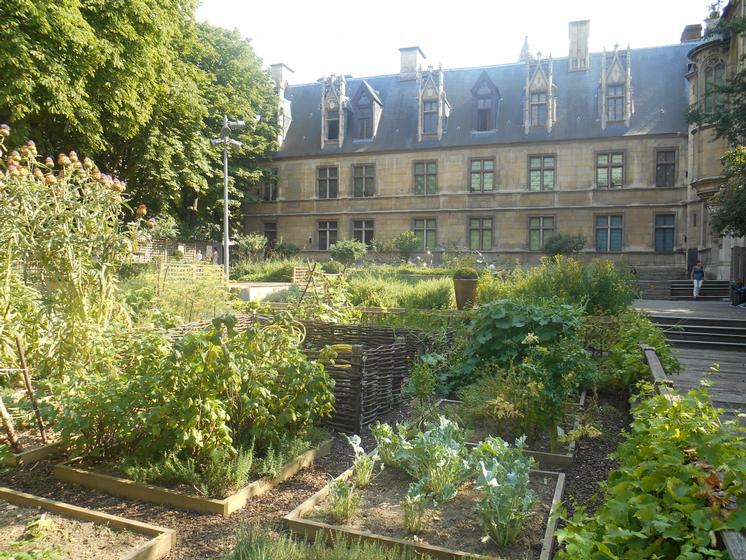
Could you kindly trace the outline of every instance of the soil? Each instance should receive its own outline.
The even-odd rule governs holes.
[[[539,558],[557,478],[533,475],[529,484],[537,498],[533,509],[534,513],[525,524],[521,535],[515,543],[506,547],[499,547],[491,541],[481,542],[482,531],[476,504],[480,498],[479,492],[475,490],[471,482],[464,483],[455,498],[429,513],[425,529],[416,536],[418,542],[445,547],[451,550],[497,557],[506,560],[531,560]],[[387,468],[375,477],[369,486],[361,491],[361,501],[357,512],[344,527],[367,531],[384,536],[412,540],[413,536],[405,530],[403,512],[399,504],[406,494],[412,479],[396,469]],[[328,511],[328,506],[323,503],[307,513],[306,517],[331,524],[335,524]]]
[[[47,443],[45,444],[42,440],[39,431],[35,428],[29,428],[27,429],[18,429],[16,433],[17,433],[23,451],[27,451],[41,447],[45,445],[54,443],[59,441],[59,435],[53,431],[46,429]],[[3,437],[0,440],[0,444],[11,445],[4,432],[2,432]]]
[[[125,530],[113,529],[104,524],[78,520],[45,511],[41,509],[14,505],[0,500],[0,551],[10,551],[17,552],[34,550],[38,552],[42,550],[53,550],[64,558],[73,558],[83,560],[109,560],[122,557],[136,548],[146,543],[149,539],[145,536]],[[40,519],[43,514],[45,520],[40,523],[38,538],[30,539],[25,535],[28,525]]]

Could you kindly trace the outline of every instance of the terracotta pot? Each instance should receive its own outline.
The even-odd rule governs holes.
[[[456,299],[457,307],[460,310],[468,307],[472,307],[476,301],[477,295],[477,289],[478,279],[463,279],[453,278]]]

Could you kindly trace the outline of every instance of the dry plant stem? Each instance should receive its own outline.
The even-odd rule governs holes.
[[[15,340],[17,348],[23,377],[28,396],[32,404],[39,429],[43,444],[47,444],[47,437],[43,421],[34,392],[29,371],[27,366],[23,344],[19,336],[15,335]]]
[[[10,444],[14,451],[21,452],[22,448],[14,428],[12,420],[7,410],[1,396],[0,399],[0,417],[2,418],[2,422],[9,439]]]

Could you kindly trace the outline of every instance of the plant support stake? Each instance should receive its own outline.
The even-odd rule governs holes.
[[[0,417],[8,437],[9,442],[14,451],[21,452],[22,450],[17,434],[15,431],[12,420],[5,406],[1,396],[0,397]]]
[[[16,334],[15,339],[20,363],[26,389],[30,400],[32,404],[39,429],[42,441],[45,445],[48,443],[43,420],[39,409],[37,400],[34,393],[30,376],[26,362],[24,348],[20,337]]]

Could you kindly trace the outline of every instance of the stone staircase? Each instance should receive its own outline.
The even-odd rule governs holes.
[[[729,300],[730,296],[730,289],[728,281],[712,280],[704,280],[698,300],[705,301],[718,301]],[[693,285],[691,280],[672,280],[670,283],[670,299],[675,300],[694,300],[693,293]]]
[[[686,280],[686,272],[684,268],[679,266],[639,266],[636,268],[637,272],[636,284],[641,289],[641,299],[652,299],[669,300],[671,295],[670,284],[672,280]]]
[[[746,352],[746,320],[698,317],[690,317],[684,318],[651,314],[648,318],[663,330],[667,339],[673,346],[683,347]]]

